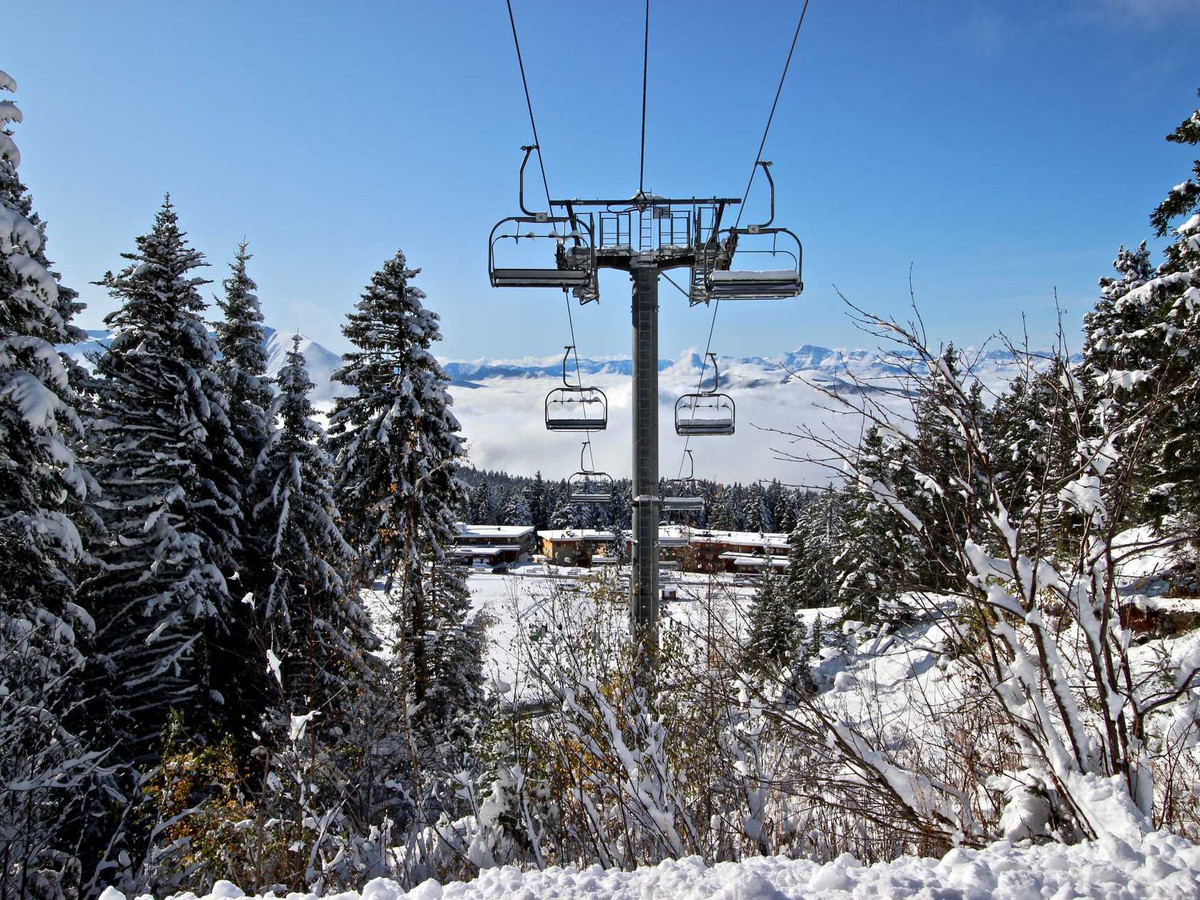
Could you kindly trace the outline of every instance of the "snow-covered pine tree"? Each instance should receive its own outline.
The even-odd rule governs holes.
[[[790,504],[787,490],[783,486],[778,479],[772,479],[766,490],[766,500],[771,527],[765,530],[774,532],[779,531],[787,532],[791,529],[784,527],[784,522],[787,517],[787,508]]]
[[[770,670],[791,664],[802,636],[801,625],[795,609],[788,600],[785,586],[775,574],[768,570],[760,580],[749,615],[749,631],[746,645],[743,665],[752,670]]]
[[[895,598],[901,586],[911,583],[907,570],[911,564],[899,537],[904,534],[899,516],[890,508],[878,500],[867,486],[855,480],[842,491],[842,530],[838,540],[838,552],[832,561],[834,596],[846,619],[869,622],[878,620],[881,605]],[[856,464],[858,478],[891,487],[882,480],[889,471],[888,454],[877,428],[871,427],[864,436]]]
[[[421,704],[429,690],[432,671],[426,653],[426,637],[432,627],[457,627],[458,608],[437,609],[428,589],[426,570],[448,566],[448,550],[455,538],[454,511],[464,507],[463,487],[457,475],[464,453],[447,388],[449,379],[430,350],[441,338],[437,315],[423,306],[424,293],[409,283],[419,270],[408,268],[403,252],[398,252],[374,275],[342,330],[356,349],[347,353],[334,379],[355,390],[354,396],[337,398],[326,440],[338,473],[334,494],[343,519],[343,533],[359,555],[352,585],[365,586],[381,575],[393,599],[400,656],[411,672],[412,699]]]
[[[788,564],[782,590],[789,606],[794,609],[827,607],[833,604],[832,579],[830,569],[832,550],[824,527],[825,523],[817,502],[807,504],[801,521],[791,533],[789,540]]]
[[[258,712],[243,694],[252,681],[248,607],[231,596],[226,582],[238,550],[239,492],[234,478],[241,452],[230,430],[221,379],[215,370],[216,347],[201,318],[204,306],[198,287],[208,282],[190,273],[204,264],[202,254],[188,245],[168,196],[157,214],[152,231],[137,238],[135,251],[123,255],[129,264],[117,274],[108,273],[101,282],[122,305],[105,320],[114,333],[108,349],[97,360],[98,419],[93,423],[90,462],[105,492],[96,506],[107,528],[107,539],[94,550],[100,564],[85,586],[98,626],[98,657],[95,713],[109,734],[119,739],[119,757],[133,764],[154,764],[171,710],[183,710],[186,728],[194,737],[242,736],[256,724]]]
[[[470,597],[462,567],[450,557],[431,560],[425,588],[430,612],[428,626],[423,637],[425,657],[428,661],[429,683],[419,721],[431,751],[439,756],[444,771],[456,771],[464,764],[461,755],[471,744],[481,717],[483,697],[483,674],[486,646],[485,628],[478,618],[470,619]]]
[[[533,524],[531,511],[524,490],[517,488],[510,491],[506,497],[501,509],[500,520],[502,525],[529,525]]]
[[[733,530],[737,528],[736,498],[731,486],[719,485],[707,510],[706,527],[719,530]]]
[[[16,172],[20,159],[9,124],[21,121],[21,112],[11,100],[0,101],[0,576],[0,788],[0,895],[60,896],[64,889],[56,885],[74,856],[65,830],[85,792],[84,781],[96,762],[71,728],[69,714],[78,699],[79,676],[92,632],[92,620],[76,600],[75,579],[82,548],[72,511],[87,496],[92,482],[72,452],[81,431],[68,369],[54,345],[76,341],[80,333],[69,321],[78,307],[75,292],[61,286],[45,253],[45,225],[32,210],[32,199]],[[15,81],[0,70],[0,92],[16,91]]]
[[[549,528],[556,530],[560,530],[583,527],[583,520],[580,512],[581,508],[568,501],[565,489],[557,497],[550,517]]]
[[[243,520],[249,520],[249,511],[257,502],[246,495],[250,480],[250,472],[274,430],[270,411],[273,399],[267,376],[267,357],[263,321],[256,284],[247,272],[247,263],[253,256],[247,252],[247,242],[239,244],[230,268],[232,273],[223,282],[224,298],[216,300],[224,318],[214,324],[218,354],[216,368],[225,385],[230,428],[242,451]],[[243,560],[260,549],[251,547],[254,541],[244,541]]]
[[[277,379],[279,390],[269,414],[280,422],[280,429],[269,437],[252,472],[252,494],[261,498],[251,513],[252,531],[265,537],[259,571],[253,573],[253,582],[261,587],[255,599],[256,616],[262,627],[264,642],[281,668],[277,673],[290,714],[301,714],[318,708],[326,718],[337,713],[331,698],[368,668],[367,653],[378,645],[365,610],[348,590],[343,574],[349,569],[355,554],[338,529],[330,462],[319,442],[323,431],[312,418],[314,411],[308,395],[313,388],[300,347],[300,335],[296,335]]]
[[[1058,495],[1063,486],[1078,473],[1077,446],[1081,420],[1086,419],[1084,400],[1065,387],[1069,373],[1063,360],[1056,356],[1044,370],[1023,372],[995,402],[991,415],[995,446],[1005,448],[998,456],[992,478],[1010,516],[1015,522],[1027,516],[1041,524],[1038,531],[1043,541],[1052,536],[1065,550],[1076,539],[1084,521],[1069,506],[1058,501]]]
[[[1152,271],[1144,244],[1134,253],[1122,248],[1115,263],[1118,277],[1101,280],[1102,297],[1094,312],[1085,317],[1085,362],[1107,402],[1101,407],[1110,424],[1145,417],[1144,427],[1130,430],[1126,441],[1138,439],[1138,434],[1153,434],[1150,457],[1140,492],[1148,502],[1141,518],[1180,514],[1194,536],[1200,533],[1200,379],[1195,362],[1200,352],[1200,158],[1193,161],[1192,176],[1174,187],[1149,217],[1157,237],[1172,239],[1164,251],[1164,261]],[[1200,110],[1195,110],[1166,140],[1193,147],[1200,145]]]
[[[953,385],[964,380],[960,355],[951,343],[942,352],[938,367],[918,383],[914,402],[915,434],[912,440],[890,443],[877,454],[885,467],[874,476],[889,484],[897,499],[926,524],[921,536],[922,547],[913,547],[904,565],[912,586],[936,590],[948,587],[964,542],[970,534],[981,532],[980,523],[970,517],[974,508],[963,496],[964,485],[970,490],[980,490],[979,475],[970,470],[957,423],[947,413],[947,392],[953,392]],[[973,418],[982,423],[988,419],[990,413],[982,401],[982,385],[974,380],[968,387]]]
[[[549,528],[549,511],[546,504],[546,484],[539,469],[535,474],[533,481],[526,488],[526,497],[529,507],[531,518],[530,522],[538,531]]]
[[[492,525],[497,524],[498,513],[496,501],[489,482],[487,476],[483,475],[471,491],[468,503],[471,523],[478,524],[485,524]]]

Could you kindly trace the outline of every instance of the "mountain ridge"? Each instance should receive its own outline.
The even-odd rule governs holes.
[[[766,383],[782,383],[797,377],[815,378],[818,382],[844,382],[845,376],[870,380],[901,375],[903,368],[874,350],[835,348],[806,344],[777,356],[717,356],[722,386],[750,388]],[[474,389],[491,380],[520,380],[561,379],[563,361],[556,357],[514,359],[440,360],[453,386]],[[300,332],[278,330],[265,326],[269,376],[277,376],[295,334],[300,334],[302,349],[314,384],[313,400],[327,400],[348,392],[331,378],[341,362],[342,356]],[[627,358],[578,358],[579,377],[627,377],[632,375],[632,361]],[[983,377],[1011,368],[1016,362],[1014,354],[1001,348],[979,353],[977,374]],[[103,349],[112,331],[88,330],[86,341],[60,348],[85,364],[88,356]],[[706,367],[700,353],[691,349],[675,359],[658,359],[659,373],[693,371],[698,373]],[[567,367],[567,379],[574,379],[576,364],[572,358]],[[712,377],[706,377],[704,387],[712,387]]]

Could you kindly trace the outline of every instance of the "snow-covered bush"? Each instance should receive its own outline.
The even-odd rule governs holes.
[[[1180,766],[1162,766],[1172,754],[1168,734],[1181,728],[1194,745],[1200,643],[1184,641],[1158,656],[1137,651],[1122,616],[1133,601],[1120,576],[1121,559],[1173,543],[1172,537],[1117,540],[1129,525],[1137,478],[1151,451],[1140,425],[1155,420],[1157,397],[1126,411],[1118,424],[1090,415],[1083,378],[1062,349],[1053,359],[1028,357],[1022,389],[1051,396],[1032,441],[1023,447],[1005,442],[1006,428],[982,402],[965,353],[952,365],[944,352],[929,350],[919,325],[864,316],[863,323],[894,344],[891,360],[925,399],[936,407],[943,423],[940,437],[952,451],[934,457],[921,452],[919,428],[853,395],[837,398],[858,410],[886,439],[893,462],[889,478],[872,471],[868,486],[875,503],[942,569],[936,580],[942,595],[956,598],[949,605],[929,594],[919,594],[929,615],[938,617],[968,677],[1019,750],[1019,760],[992,771],[989,785],[1011,799],[994,829],[1069,839],[1144,830],[1164,818],[1163,794],[1179,791]],[[860,474],[861,457],[855,448],[816,438],[843,461],[852,478]],[[1014,453],[1019,471],[1037,478],[1012,478]],[[909,585],[928,588],[929,578]],[[863,758],[877,749],[864,745]]]

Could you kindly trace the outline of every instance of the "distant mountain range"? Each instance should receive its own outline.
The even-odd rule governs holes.
[[[786,436],[802,426],[836,431],[853,440],[860,428],[856,417],[830,413],[830,400],[822,391],[833,387],[846,394],[870,390],[883,404],[900,409],[908,404],[892,379],[902,371],[873,350],[842,350],[806,345],[776,357],[719,357],[720,387],[737,400],[737,433],[734,437],[704,438],[693,442],[697,475],[731,481],[775,476],[793,482],[820,483],[832,477],[826,467],[794,462],[802,447]],[[580,458],[577,435],[547,435],[543,420],[543,398],[561,379],[562,357],[509,360],[443,361],[473,465],[530,475],[540,470],[548,477],[564,477],[574,471]],[[614,476],[628,474],[631,433],[631,360],[581,358],[578,366],[583,382],[601,388],[608,397],[608,429],[591,439],[597,465]],[[660,439],[664,473],[678,469],[683,439],[676,436],[671,425],[677,396],[695,390],[703,372],[705,388],[712,385],[712,369],[702,367],[702,354],[690,351],[673,360],[659,360]],[[341,363],[340,355],[302,335],[301,344],[315,388],[312,397],[319,409],[328,409],[334,397],[347,391],[330,377]],[[998,389],[1018,371],[1012,354],[997,350],[980,354],[974,373],[990,386]],[[278,374],[295,333],[267,329],[268,373]],[[102,351],[111,334],[92,330],[86,342],[62,349],[81,360]],[[567,372],[574,376],[574,359]]]
[[[310,377],[316,386],[312,394],[313,401],[329,400],[338,395],[347,393],[346,389],[332,381],[331,376],[341,363],[341,356],[301,334],[301,349],[304,354]],[[265,344],[268,354],[267,375],[276,377],[283,366],[286,353],[291,350],[295,332],[280,331],[267,327]],[[86,341],[60,348],[85,365],[90,367],[92,357],[104,351],[112,333],[107,330],[88,330]]]
[[[877,382],[902,373],[898,365],[881,359],[877,351],[832,349],[813,345],[805,345],[776,357],[718,357],[722,387],[749,389],[768,384],[781,384],[796,378],[827,384],[849,384],[848,377]],[[555,357],[514,360],[442,361],[454,387],[477,388],[493,381],[561,379],[562,359]],[[341,363],[341,356],[301,333],[301,346],[314,384],[313,400],[322,401],[347,393],[346,389],[332,381],[332,375]],[[975,375],[988,382],[1008,380],[1015,370],[1015,360],[1010,352],[999,349],[980,353]],[[578,358],[579,375],[605,380],[632,376],[632,360]],[[279,373],[296,332],[280,331],[267,327],[268,374],[273,377]],[[88,341],[62,348],[86,365],[88,357],[103,350],[112,333],[104,330],[88,330]],[[704,361],[700,352],[690,352],[675,360],[659,359],[659,372],[699,373]],[[711,367],[705,374],[704,388],[712,387]],[[568,377],[575,377],[575,359],[568,363]]]

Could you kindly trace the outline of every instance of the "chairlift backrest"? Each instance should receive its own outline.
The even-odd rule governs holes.
[[[595,387],[586,387],[579,384],[572,385],[567,378],[567,361],[574,346],[568,345],[565,349],[562,367],[563,386],[550,391],[545,398],[545,425],[549,431],[590,432],[606,430],[607,422],[607,398],[603,391]]]
[[[557,217],[544,214],[539,215],[509,217],[497,223],[490,234],[488,260],[490,281],[493,287],[557,288],[574,291],[580,300],[598,299],[594,242],[591,225],[584,216]],[[551,267],[534,265],[498,264],[497,258],[511,255],[503,247],[508,240],[517,245],[521,240],[553,242],[555,266]]]
[[[590,441],[583,441],[580,454],[580,470],[569,477],[567,485],[567,502],[573,505],[594,504],[612,504],[614,496],[614,480],[607,473],[595,471],[587,466],[584,457],[590,446]]]
[[[675,406],[675,427],[677,435],[688,437],[693,436],[727,436],[735,433],[736,409],[733,399],[727,394],[718,392],[719,382],[716,354],[709,352],[714,370],[713,386],[710,390],[684,394],[677,399]]]
[[[690,463],[689,473],[687,477],[672,479],[668,482],[668,489],[675,492],[673,496],[665,496],[662,501],[662,508],[664,513],[694,513],[703,512],[705,508],[705,501],[696,491],[693,451],[686,447],[684,452]]]

